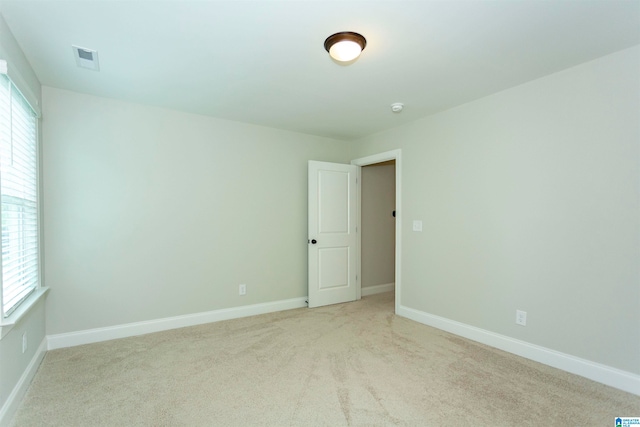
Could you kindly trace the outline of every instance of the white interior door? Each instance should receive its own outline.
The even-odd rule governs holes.
[[[354,165],[309,161],[308,228],[308,262],[309,266],[308,291],[308,299],[309,307],[315,307],[357,300],[357,264],[358,260],[357,215],[357,179],[359,167]]]

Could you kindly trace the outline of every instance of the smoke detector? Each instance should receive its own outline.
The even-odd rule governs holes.
[[[391,111],[394,113],[399,113],[403,110],[404,106],[404,104],[402,103],[394,103],[392,104],[391,105]]]
[[[72,45],[73,50],[77,66],[82,68],[91,69],[89,70],[99,71],[99,67],[98,54],[96,50],[84,48],[78,46]]]

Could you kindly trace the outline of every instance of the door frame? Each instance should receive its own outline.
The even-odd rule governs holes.
[[[401,149],[396,149],[352,160],[350,164],[360,167],[384,162],[392,160],[395,160],[395,201],[396,205],[395,230],[395,304],[394,311],[398,315],[401,299],[401,255],[402,219],[401,196],[401,172],[402,168],[401,157]],[[358,248],[357,269],[358,269],[357,300],[361,299],[361,272],[361,231],[358,235]],[[358,170],[358,193],[357,197],[358,221],[360,227],[362,223],[361,190],[362,184],[361,167]]]

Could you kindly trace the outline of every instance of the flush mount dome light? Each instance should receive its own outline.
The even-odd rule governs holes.
[[[360,54],[366,45],[366,39],[360,34],[353,32],[340,32],[330,36],[325,40],[324,45],[325,48],[332,58],[340,62],[348,62],[356,59]]]

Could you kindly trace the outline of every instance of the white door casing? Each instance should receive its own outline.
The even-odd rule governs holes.
[[[309,161],[308,223],[308,303],[310,308],[332,304],[354,301],[358,298],[357,285],[358,239],[357,230],[358,222],[357,203],[357,180],[359,167],[354,165]]]
[[[401,296],[402,282],[401,278],[402,266],[402,195],[402,158],[400,149],[397,149],[352,160],[351,164],[361,167],[378,163],[395,160],[396,178],[395,176],[396,188],[396,206],[395,259],[395,313],[399,314],[401,303]],[[360,212],[360,200],[358,197],[358,208]],[[358,219],[359,223],[362,220]]]

